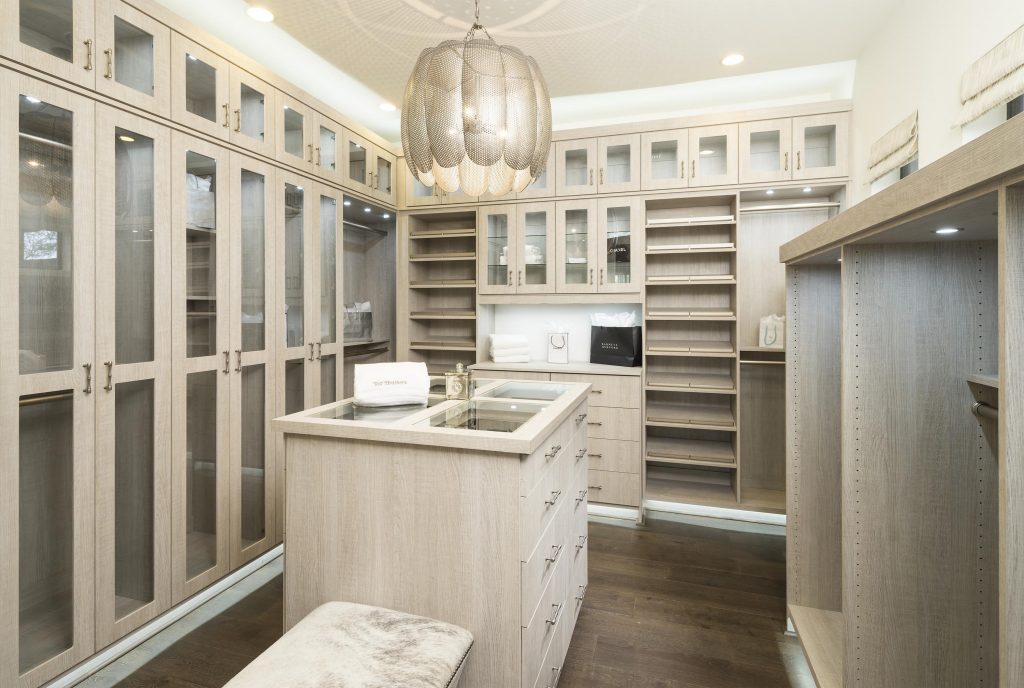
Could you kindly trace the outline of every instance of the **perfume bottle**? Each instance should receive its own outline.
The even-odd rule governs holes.
[[[466,369],[462,363],[457,363],[454,371],[445,372],[446,390],[446,399],[468,400],[472,394],[473,379],[472,372]]]

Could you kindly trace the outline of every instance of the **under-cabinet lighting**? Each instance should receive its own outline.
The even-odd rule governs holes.
[[[721,62],[723,66],[735,66],[741,64],[745,59],[743,55],[738,53],[732,53],[734,54],[729,54],[724,57]]]
[[[260,22],[268,23],[274,21],[274,14],[269,9],[258,6],[250,6],[247,10],[248,17]]]
[[[802,191],[804,192],[802,193],[810,193],[813,191],[812,187],[804,187]]]
[[[132,136],[126,135],[121,135],[118,137],[120,141],[128,143],[134,142],[135,140]]]
[[[773,193],[775,193],[774,189],[767,189],[765,193],[770,196],[775,194]]]
[[[29,103],[33,104],[37,104],[41,102],[42,101],[38,98],[31,96],[24,96],[24,99]]]
[[[962,231],[962,228],[952,227],[945,227],[934,230],[934,233],[940,235],[950,235],[958,233]]]
[[[379,109],[386,112],[393,112],[397,110],[397,108],[394,104],[387,102],[383,102],[379,104]]]
[[[349,200],[344,200],[343,203],[344,206],[351,206],[351,201]]]

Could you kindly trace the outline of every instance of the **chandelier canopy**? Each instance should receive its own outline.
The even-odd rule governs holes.
[[[421,52],[407,84],[401,114],[402,143],[407,163],[413,175],[429,188],[436,184],[446,192],[454,192],[460,188],[468,195],[480,195],[487,192],[497,196],[524,189],[545,170],[551,139],[551,110],[547,87],[536,61],[515,47],[498,45],[479,21],[479,4],[477,0],[475,23],[462,41],[448,40]]]

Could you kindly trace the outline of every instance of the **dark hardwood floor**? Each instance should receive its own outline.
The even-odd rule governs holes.
[[[812,685],[795,638],[785,636],[785,540],[780,536],[741,532],[652,519],[646,527],[637,528],[598,523],[590,523],[589,588],[559,685],[563,688],[762,688]],[[121,688],[218,688],[279,637],[282,614],[282,578],[278,577],[169,647],[117,685]]]

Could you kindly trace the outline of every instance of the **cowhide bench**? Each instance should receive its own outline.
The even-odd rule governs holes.
[[[456,688],[473,642],[472,634],[461,627],[435,620],[382,608],[344,602],[328,602],[314,610],[232,679],[224,688]]]

